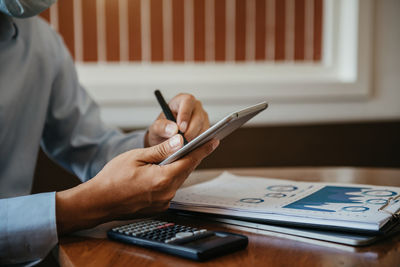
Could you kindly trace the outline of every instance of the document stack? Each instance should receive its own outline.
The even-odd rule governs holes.
[[[366,245],[400,230],[398,215],[400,208],[400,187],[347,184],[321,183],[302,182],[278,179],[236,176],[230,173],[226,172],[216,178],[179,189],[171,204],[171,210],[197,215],[201,214],[202,218],[206,218],[230,224],[267,230],[351,245]]]

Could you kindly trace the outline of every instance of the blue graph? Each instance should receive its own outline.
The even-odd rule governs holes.
[[[363,197],[362,192],[363,189],[368,189],[370,188],[352,187],[326,186],[325,187],[306,197],[285,206],[283,208],[288,208],[295,209],[316,211],[327,212],[336,212],[336,210],[321,208],[326,205],[333,204],[362,204],[365,202],[359,198]],[[368,209],[360,209],[359,211]],[[350,211],[349,209],[346,211]]]

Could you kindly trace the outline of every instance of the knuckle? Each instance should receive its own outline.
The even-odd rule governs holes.
[[[185,177],[188,177],[194,168],[196,168],[199,163],[199,159],[198,161],[197,157],[196,157],[191,156],[186,159],[187,160],[187,164],[184,165],[187,165],[183,168],[182,173]]]
[[[157,132],[155,133],[160,133],[164,131],[165,125],[166,127],[167,121],[164,119],[159,119],[155,121],[152,126],[153,127],[153,131]]]
[[[214,150],[213,147],[212,143],[209,143],[207,146],[207,150],[206,151],[207,155],[211,154],[213,151]]]
[[[151,126],[151,128],[155,128],[155,129],[159,128],[162,123],[163,123],[163,119],[156,119]]]
[[[188,100],[194,102],[196,101],[196,98],[191,94],[186,94],[187,101]]]
[[[135,179],[136,176],[137,178],[140,174],[138,172],[138,168],[131,168],[130,173],[130,177],[131,179]]]
[[[205,112],[204,114],[205,116],[205,120],[208,126],[210,125],[210,122],[208,113]]]
[[[158,211],[162,212],[168,210],[168,209],[170,205],[169,201],[168,203],[165,203],[157,208]]]
[[[201,101],[195,99],[195,105],[200,108],[202,108],[203,107]]]
[[[170,171],[166,170],[166,168],[160,168],[161,171],[157,178],[158,179],[154,179],[153,188],[154,191],[164,191],[168,189],[171,185],[172,181],[174,181],[174,175],[172,175]]]
[[[163,212],[164,211],[168,210],[170,206],[170,202],[169,202],[165,204],[162,208]]]
[[[184,173],[184,177],[186,178],[190,175],[194,168],[185,168]],[[197,164],[196,165],[197,167]]]
[[[174,191],[170,191],[166,193],[163,197],[162,202],[165,204],[169,204],[170,201],[174,198],[175,194],[175,192]]]
[[[141,159],[145,157],[146,155],[146,153],[145,148],[137,148],[139,149],[135,149],[135,153],[132,153],[130,156],[130,162],[134,162],[138,159]]]
[[[156,152],[163,157],[166,157],[168,154],[167,144],[165,143],[163,143],[161,144],[156,147]]]
[[[169,178],[165,176],[162,176],[160,177],[154,181],[153,186],[153,191],[162,191],[166,189],[169,186],[170,180]]]
[[[181,93],[177,96],[182,100],[186,102],[189,102],[193,104],[193,103],[195,104],[196,99],[192,94],[186,93]]]
[[[180,112],[181,117],[182,115],[185,116],[190,116],[192,112],[192,110],[184,109],[183,108]]]

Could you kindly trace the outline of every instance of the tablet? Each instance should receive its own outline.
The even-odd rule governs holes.
[[[228,135],[237,129],[249,120],[259,113],[264,110],[268,107],[268,103],[263,102],[258,104],[257,104],[238,111],[232,113],[228,115],[218,122],[201,134],[177,151],[161,162],[159,165],[165,165],[173,162],[189,153],[200,146],[204,144],[212,139],[216,139],[221,140]]]

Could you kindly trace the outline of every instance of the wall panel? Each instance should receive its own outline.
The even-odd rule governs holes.
[[[215,62],[271,61],[302,61],[309,60],[320,61],[322,56],[323,16],[323,0],[159,0],[59,0],[55,7],[44,12],[40,15],[51,23],[61,34],[75,59],[87,62],[105,61],[110,62],[128,61],[135,62],[147,61],[156,62],[170,61],[181,62],[188,61],[203,62],[208,61]]]

